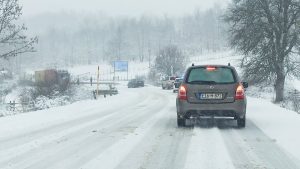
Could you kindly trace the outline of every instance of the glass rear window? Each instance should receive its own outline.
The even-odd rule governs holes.
[[[208,67],[210,68],[204,67],[198,67],[200,68],[195,68],[190,71],[187,81],[188,83],[207,84],[220,84],[235,83],[235,77],[233,72],[230,68],[222,67]]]

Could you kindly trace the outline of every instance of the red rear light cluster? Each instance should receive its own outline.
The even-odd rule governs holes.
[[[237,87],[236,91],[235,100],[243,100],[245,97],[245,91],[243,85],[240,83]]]
[[[187,86],[186,85],[182,85],[179,87],[178,94],[178,98],[181,100],[187,100]]]
[[[211,66],[207,66],[206,69],[208,71],[215,71],[216,69],[216,67]]]

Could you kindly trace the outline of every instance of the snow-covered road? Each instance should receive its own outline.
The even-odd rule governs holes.
[[[79,102],[68,106],[13,116],[0,118],[0,169],[109,169],[113,168],[130,169],[205,169],[224,169],[229,168],[266,169],[295,169],[300,168],[299,154],[296,148],[300,151],[299,142],[299,135],[289,142],[285,140],[279,132],[294,134],[298,131],[300,116],[289,112],[288,118],[292,116],[296,121],[296,126],[285,125],[282,129],[293,129],[293,131],[280,131],[280,123],[274,131],[269,129],[273,123],[264,123],[268,115],[261,116],[263,107],[268,112],[268,104],[266,108],[264,101],[251,98],[248,99],[248,115],[247,126],[244,130],[236,128],[236,122],[231,120],[217,120],[213,122],[203,121],[197,126],[185,128],[177,128],[176,120],[175,99],[176,95],[169,91],[161,90],[160,88],[148,86],[144,88],[128,89],[122,86],[119,95],[95,101],[89,101]],[[279,114],[274,110],[283,110],[271,104],[272,108],[269,113]],[[285,124],[284,117],[278,116]]]

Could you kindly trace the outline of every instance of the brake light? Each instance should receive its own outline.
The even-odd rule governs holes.
[[[243,85],[240,83],[237,87],[236,91],[235,100],[243,100],[245,97],[245,93]]]
[[[216,69],[216,67],[210,66],[206,67],[206,70],[209,71],[215,71]]]
[[[178,94],[178,98],[181,100],[187,100],[187,86],[185,85],[181,85],[179,88]]]

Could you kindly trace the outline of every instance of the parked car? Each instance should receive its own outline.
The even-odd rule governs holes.
[[[176,100],[177,114],[177,122],[179,127],[186,125],[186,119],[190,119],[199,118],[206,116],[213,117],[231,117],[237,120],[238,127],[245,127],[246,123],[246,107],[247,103],[246,99],[245,90],[248,86],[248,83],[241,81],[234,67],[230,66],[218,65],[202,65],[200,66],[193,66],[189,67],[181,85],[178,92],[178,96]]]
[[[173,89],[173,87],[176,77],[172,76],[170,76],[166,78],[162,81],[162,87],[163,91],[165,89],[169,89],[167,90]]]
[[[178,92],[178,90],[183,80],[183,78],[176,78],[174,83],[173,92],[174,93]]]
[[[127,86],[129,87],[127,88],[131,88],[144,87],[144,80],[138,79],[133,79],[129,81]]]

